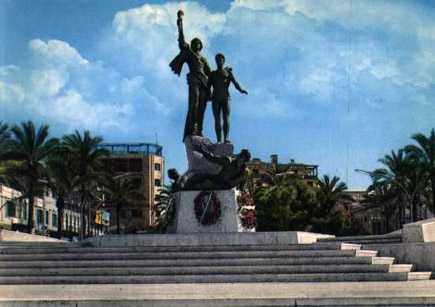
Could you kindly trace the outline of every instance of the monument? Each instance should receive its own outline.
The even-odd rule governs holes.
[[[175,233],[237,232],[241,230],[238,221],[238,215],[237,196],[247,177],[247,169],[246,164],[250,159],[250,152],[244,148],[238,154],[234,156],[234,145],[228,140],[229,128],[230,100],[229,87],[232,82],[236,89],[247,95],[247,91],[241,88],[234,76],[231,68],[224,68],[225,58],[221,53],[216,55],[217,69],[212,72],[205,57],[200,54],[203,45],[200,39],[194,38],[189,45],[185,40],[183,28],[183,18],[184,14],[181,10],[177,12],[178,42],[180,52],[169,64],[175,74],[180,75],[185,62],[190,69],[187,75],[188,91],[188,107],[183,137],[189,168],[182,176],[174,168],[168,171],[169,176],[174,182],[174,186],[177,191],[174,222],[170,228]],[[204,113],[208,102],[212,98],[213,113],[215,118],[215,128],[218,143],[214,144],[202,134]],[[224,142],[222,143],[221,113],[223,118],[223,130]]]

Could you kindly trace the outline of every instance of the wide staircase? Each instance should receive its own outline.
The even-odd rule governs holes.
[[[176,246],[86,247],[65,243],[28,243],[0,242],[0,285],[59,284],[119,284],[216,283],[299,282],[346,282],[369,281],[401,281],[430,279],[431,272],[413,272],[413,264],[396,264],[393,257],[377,257],[377,251],[363,250],[359,244],[336,242],[321,242],[310,244],[264,245]]]

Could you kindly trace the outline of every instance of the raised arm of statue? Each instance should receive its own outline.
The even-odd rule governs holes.
[[[180,51],[189,47],[185,40],[183,28],[183,20],[182,18],[184,14],[185,13],[181,10],[180,9],[177,13],[177,23],[179,35],[178,42],[179,40],[179,45]]]
[[[232,69],[230,68],[228,68],[229,73],[230,77],[229,76],[230,81],[234,84],[235,87],[239,92],[247,95],[248,93],[247,91],[242,88],[235,78],[232,72]]]

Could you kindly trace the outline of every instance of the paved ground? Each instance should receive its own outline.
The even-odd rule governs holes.
[[[6,306],[139,306],[143,305],[160,306],[248,306],[279,305],[346,305],[435,305],[435,279],[427,281],[388,282],[308,283],[252,283],[230,284],[175,284],[83,285],[0,285],[0,306]]]

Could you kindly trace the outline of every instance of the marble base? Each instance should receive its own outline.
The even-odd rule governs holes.
[[[198,220],[195,214],[194,205],[194,201],[201,191],[184,191],[176,193],[176,210],[173,225],[171,225],[171,233],[181,234],[196,233],[225,233],[238,232],[238,219],[236,193],[235,189],[230,190],[225,190],[213,191],[216,193],[221,205],[221,216],[215,224],[209,225],[202,225]]]

